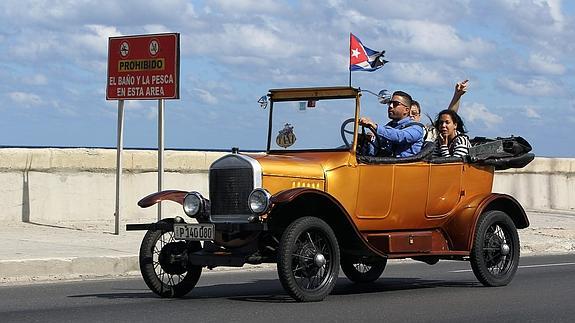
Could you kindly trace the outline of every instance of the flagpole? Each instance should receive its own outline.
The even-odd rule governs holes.
[[[349,87],[353,86],[352,85],[352,81],[351,74],[352,76],[351,71],[351,67],[349,70]]]
[[[351,74],[351,46],[352,34],[350,31],[350,39],[349,46],[350,62],[348,66],[349,70],[349,87],[353,86],[352,85]]]

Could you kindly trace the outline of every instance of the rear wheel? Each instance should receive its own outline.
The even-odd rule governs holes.
[[[366,262],[365,260],[357,258],[343,257],[341,262],[341,266],[342,270],[348,279],[354,282],[359,283],[367,283],[372,282],[378,279],[381,275],[386,267],[387,259],[383,258],[381,261],[375,262]]]
[[[313,217],[304,217],[296,220],[288,226],[283,234],[280,242],[277,267],[279,277],[283,287],[291,297],[300,302],[321,301],[332,291],[337,280],[339,269],[339,246],[334,233],[330,226],[321,219]]]
[[[475,235],[470,257],[472,269],[477,279],[485,286],[503,286],[508,284],[513,278],[518,266],[520,254],[520,246],[518,233],[513,221],[506,213],[496,210],[492,210],[482,214],[477,224],[476,228]]]
[[[182,297],[194,288],[201,275],[202,267],[190,265],[185,263],[185,259],[187,252],[201,250],[201,244],[196,241],[179,241],[175,240],[173,231],[169,230],[149,230],[144,237],[140,249],[139,260],[141,273],[146,284],[153,292],[162,297]],[[161,220],[165,223],[169,220]]]

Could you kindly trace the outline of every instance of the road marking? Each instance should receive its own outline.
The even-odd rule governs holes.
[[[520,266],[517,268],[529,268],[544,267],[561,266],[571,265],[575,265],[575,263],[558,263],[554,264],[550,264],[534,265],[530,265]]]
[[[575,265],[575,262],[571,262],[569,263],[560,263],[548,264],[534,265],[530,265],[518,266],[519,269],[528,268],[548,267],[558,266],[562,266]],[[466,270],[462,270],[450,271],[450,273],[457,273],[472,272],[471,268]]]

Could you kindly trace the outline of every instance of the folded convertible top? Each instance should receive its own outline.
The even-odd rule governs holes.
[[[502,170],[512,168],[522,168],[529,164],[534,159],[535,155],[530,152],[532,148],[530,144],[523,138],[519,136],[512,136],[510,137],[498,137],[493,139],[482,137],[476,137],[471,140],[472,147],[469,150],[469,162],[474,163],[492,166],[497,170]]]

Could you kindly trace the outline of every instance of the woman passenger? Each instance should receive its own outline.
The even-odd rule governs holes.
[[[434,156],[449,157],[462,157],[468,154],[471,146],[469,139],[465,133],[467,132],[464,125],[463,121],[455,111],[447,109],[439,113],[435,122],[435,126],[439,134],[436,149]]]
[[[469,80],[466,80],[456,83],[454,93],[450,103],[447,109],[457,112],[459,108],[460,102],[461,97],[467,92]],[[410,108],[409,115],[410,119],[414,122],[421,122],[421,109],[420,105],[416,100],[412,100],[412,104]],[[434,125],[426,124],[424,126],[424,141],[435,142],[438,136]],[[431,122],[431,118],[429,117],[429,118]]]

